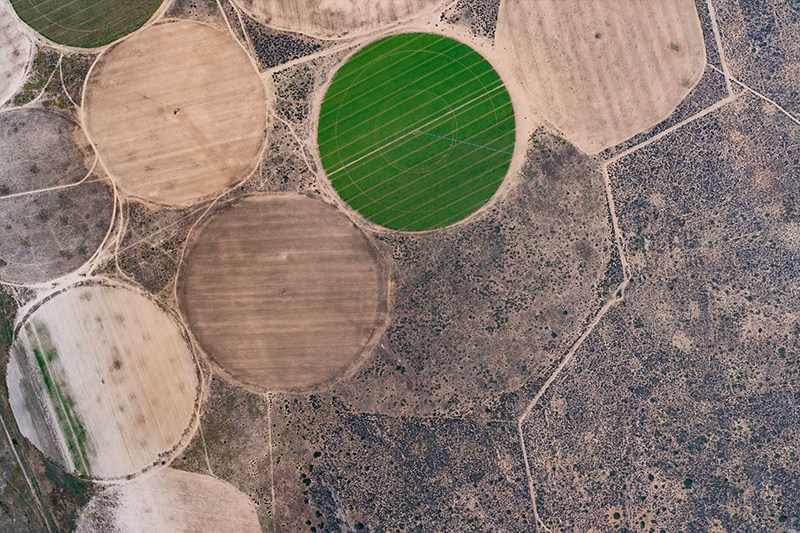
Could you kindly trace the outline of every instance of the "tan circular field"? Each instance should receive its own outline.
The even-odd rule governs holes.
[[[112,177],[125,193],[160,204],[185,205],[232,185],[245,177],[256,165],[262,149],[266,125],[266,97],[264,87],[246,53],[229,35],[199,23],[180,21],[155,25],[124,41],[101,55],[90,75],[84,97],[85,122],[89,133]]]
[[[72,288],[47,302],[28,319],[11,349],[7,378],[11,407],[21,431],[38,449],[70,471],[102,478],[118,478],[138,471],[159,459],[159,454],[168,450],[179,441],[192,416],[198,383],[191,353],[178,328],[160,308],[143,296],[128,289],[96,285]]]
[[[508,0],[501,3],[496,32],[496,49],[507,61],[518,82],[526,92],[534,113],[545,118],[559,129],[578,148],[588,154],[595,154],[657,124],[667,118],[698,82],[705,68],[705,47],[694,0],[659,2],[634,0]]]
[[[389,25],[399,20],[410,16],[441,11],[442,0],[235,0],[241,7],[257,20],[276,28],[296,31],[324,38],[329,38],[367,31]]]
[[[299,195],[250,197],[214,218],[196,235],[180,277],[178,298],[193,332],[207,353],[220,365],[239,380],[271,390],[304,388],[327,380],[344,371],[362,351],[385,313],[386,301],[384,276],[375,251],[360,231],[341,213],[327,204]]]
[[[120,533],[136,533],[145,531],[151,533],[203,532],[214,533],[260,533],[261,529],[254,506],[247,496],[228,483],[208,476],[166,468],[145,475],[131,482],[108,488],[93,498],[81,513],[77,525],[76,533],[104,533],[112,531]]]

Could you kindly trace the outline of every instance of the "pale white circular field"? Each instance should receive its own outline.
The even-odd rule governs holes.
[[[23,26],[14,13],[10,1],[0,0],[0,106],[7,102],[20,86],[25,76],[26,65],[32,53],[33,44],[30,38],[23,30]]]
[[[89,77],[84,97],[85,124],[103,162],[122,191],[126,194],[167,205],[186,205],[234,184],[245,177],[255,168],[261,153],[266,127],[266,92],[254,66],[245,52],[230,36],[200,23],[178,21],[154,25],[115,46],[100,56]]]
[[[177,326],[168,315],[146,297],[125,288],[93,285],[72,288],[48,301],[32,314],[21,329],[11,351],[7,377],[11,407],[21,431],[38,449],[70,471],[102,478],[118,478],[138,471],[159,460],[160,454],[171,449],[179,440],[189,424],[194,408],[198,383],[191,353]]]
[[[260,533],[261,529],[255,509],[249,498],[230,484],[208,476],[166,468],[143,476],[129,483],[108,488],[93,498],[82,512],[78,520],[76,532],[81,533],[105,533],[111,531],[122,533],[136,533],[144,531],[152,533],[204,532],[213,533]]]

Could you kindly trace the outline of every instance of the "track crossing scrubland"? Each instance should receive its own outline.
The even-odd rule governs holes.
[[[336,74],[322,104],[318,136],[322,163],[334,187],[349,205],[377,224],[393,229],[409,231],[430,230],[457,222],[475,211],[495,193],[508,170],[515,141],[514,113],[510,98],[500,78],[488,62],[468,46],[445,37],[422,33],[407,33],[384,38],[369,45],[354,55]]]

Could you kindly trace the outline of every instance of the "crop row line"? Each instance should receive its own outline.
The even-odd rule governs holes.
[[[388,196],[395,194],[407,187],[415,185],[420,181],[429,178],[432,173],[440,169],[435,169],[424,174],[415,179],[404,184],[400,187],[394,189],[389,193],[377,198],[373,198],[367,193],[385,183],[380,181],[363,190],[358,184],[372,177],[378,170],[372,172],[364,176],[360,179],[356,181],[351,179],[353,183],[361,192],[352,197],[348,198],[348,202],[351,202],[363,194],[372,200],[372,203],[377,203],[387,208],[392,208],[400,202],[388,206],[382,203],[382,200]],[[406,201],[412,198],[434,186],[439,185],[439,183],[435,183],[429,187],[423,189],[412,195],[406,197],[401,201]],[[484,161],[495,154],[493,154],[471,165],[460,170],[460,172],[468,171],[477,164]],[[448,163],[453,164],[474,153],[474,150],[464,154],[457,159]],[[432,158],[437,157],[440,153],[435,153],[418,164],[423,164],[429,162]],[[482,134],[486,130],[482,130],[467,139],[471,139]],[[428,147],[421,147],[409,153],[414,154]],[[514,116],[512,115],[495,124],[496,125],[501,124]],[[366,204],[363,208],[371,204]],[[480,120],[480,117],[474,120]],[[510,153],[504,151],[499,152]],[[470,181],[464,183],[470,183]]]
[[[375,116],[364,112],[369,108],[380,103],[380,99],[375,99],[373,103],[341,119],[337,116],[336,120],[333,124],[337,126],[357,114],[364,114],[369,119]],[[436,97],[441,98],[455,92],[459,91],[466,85],[473,83],[478,78],[473,78],[451,88],[440,95],[435,95]],[[369,136],[375,130],[356,137],[343,145],[336,144],[338,154],[343,149],[356,143]],[[364,122],[363,120],[357,124],[340,132],[337,129],[335,137],[331,138],[329,142],[338,141],[339,137],[344,135],[353,130],[360,128]],[[385,123],[385,127],[407,116],[416,112],[421,106],[417,106],[413,108]],[[452,75],[442,79],[436,83],[426,88],[431,89],[445,83],[451,79],[462,74],[461,72],[457,72]],[[415,97],[412,95],[397,103],[387,109],[383,110],[384,113],[397,107],[401,106]],[[485,91],[487,87],[483,86],[481,88],[462,97],[467,99],[477,92]],[[440,69],[414,81],[418,82],[427,77],[437,73]],[[342,162],[342,158],[340,154],[340,162]]]

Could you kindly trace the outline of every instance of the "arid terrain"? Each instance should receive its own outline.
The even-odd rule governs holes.
[[[144,26],[112,44],[94,49],[68,48],[38,37],[0,0],[0,38],[29,48],[22,63],[0,48],[0,70],[18,78],[0,107],[0,342],[4,357],[0,404],[0,531],[99,531],[430,532],[800,532],[800,377],[800,292],[797,285],[800,248],[800,5],[762,0],[599,1],[511,0],[167,0]],[[507,176],[489,201],[458,223],[423,233],[390,230],[364,218],[339,196],[322,166],[318,139],[321,104],[339,68],[373,40],[405,32],[433,32],[471,46],[496,70],[513,103],[516,140]]]

